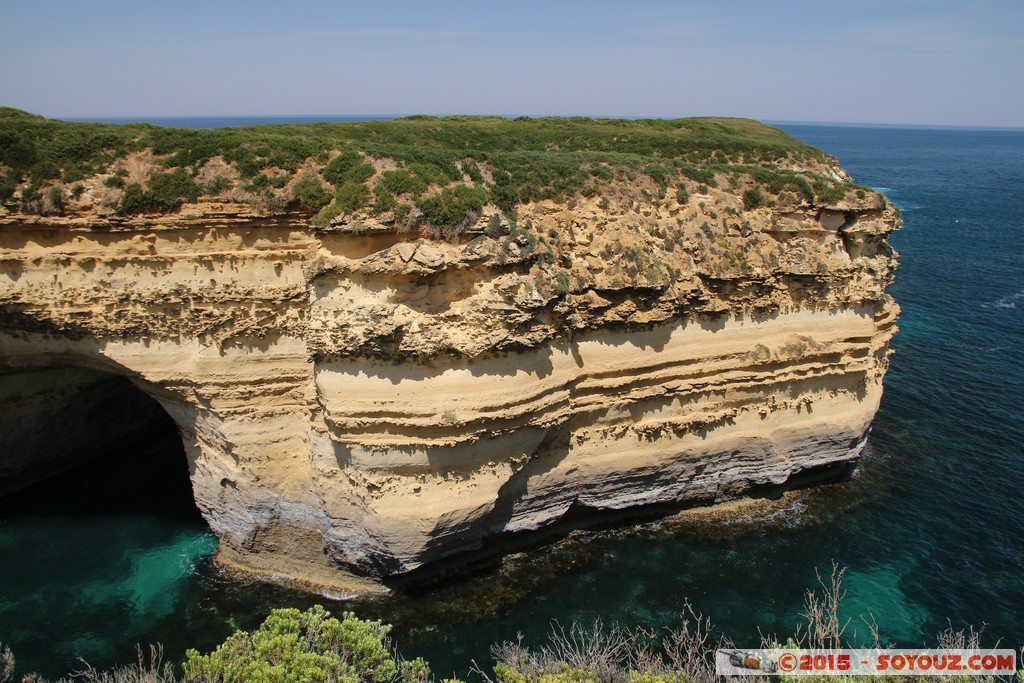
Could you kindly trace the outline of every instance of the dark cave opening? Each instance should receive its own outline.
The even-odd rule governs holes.
[[[191,523],[203,521],[194,500],[187,457],[177,425],[160,403],[122,376],[70,367],[50,367],[0,375],[0,450],[0,520],[33,508],[44,501],[50,514],[62,514],[79,517],[93,515],[149,515]]]

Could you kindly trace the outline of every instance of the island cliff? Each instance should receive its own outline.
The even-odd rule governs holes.
[[[221,543],[219,559],[233,568],[325,586],[352,586],[340,569],[381,579],[478,549],[490,538],[545,528],[564,519],[652,506],[713,503],[817,473],[839,477],[859,456],[879,400],[898,308],[886,294],[896,261],[885,237],[899,226],[898,212],[879,193],[852,185],[835,160],[753,121],[689,119],[669,122],[450,118],[197,132],[59,123],[8,110],[0,120],[5,206],[0,212],[0,480],[12,486],[81,458],[81,446],[129,433],[150,414],[128,389],[153,397],[181,431],[197,504]]]

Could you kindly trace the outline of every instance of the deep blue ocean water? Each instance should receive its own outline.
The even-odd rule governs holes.
[[[903,309],[883,401],[860,469],[851,481],[810,492],[765,520],[698,528],[650,525],[615,533],[593,533],[529,553],[517,565],[432,593],[344,603],[226,578],[208,562],[216,541],[191,512],[186,483],[159,501],[147,496],[110,506],[142,476],[181,477],[183,458],[171,434],[136,452],[111,454],[112,471],[91,470],[46,484],[0,506],[0,639],[12,645],[21,670],[35,669],[53,677],[74,668],[76,655],[102,666],[133,658],[134,643],[164,642],[170,658],[179,658],[186,647],[212,648],[235,628],[256,626],[271,607],[320,603],[393,622],[399,647],[409,656],[424,655],[439,674],[466,673],[472,659],[485,662],[489,644],[524,633],[528,641],[541,642],[553,619],[614,622],[658,627],[674,624],[685,599],[739,645],[757,645],[760,632],[789,634],[801,620],[802,596],[835,561],[847,568],[845,609],[860,634],[868,630],[857,615],[872,615],[884,640],[906,645],[929,644],[946,625],[985,627],[985,640],[1016,648],[1024,643],[1024,221],[1024,131],[929,129],[782,124],[787,133],[836,155],[858,183],[883,190],[903,212],[905,228],[890,238],[902,261],[891,292]],[[126,463],[167,468],[168,474],[111,475]],[[218,125],[268,121],[232,119]]]

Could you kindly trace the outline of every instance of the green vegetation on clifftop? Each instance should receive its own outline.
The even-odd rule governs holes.
[[[203,198],[247,203],[272,213],[286,208],[320,214],[317,223],[324,226],[342,213],[358,211],[383,214],[414,203],[440,235],[460,223],[477,207],[490,203],[511,216],[523,204],[546,199],[568,202],[575,196],[597,196],[610,184],[645,179],[663,196],[669,187],[686,189],[686,182],[710,186],[754,183],[773,196],[787,189],[808,202],[836,203],[854,189],[833,177],[834,159],[772,127],[747,119],[695,118],[668,120],[626,120],[581,118],[409,117],[384,121],[257,126],[199,130],[167,128],[141,123],[124,125],[54,121],[10,108],[0,108],[0,201],[23,213],[55,214],[91,210],[123,215],[168,212]]]

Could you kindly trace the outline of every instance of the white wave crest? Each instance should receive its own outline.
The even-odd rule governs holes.
[[[1009,296],[1003,297],[994,302],[983,303],[982,306],[985,308],[1015,309],[1017,301],[1024,299],[1024,290],[1021,291]]]

